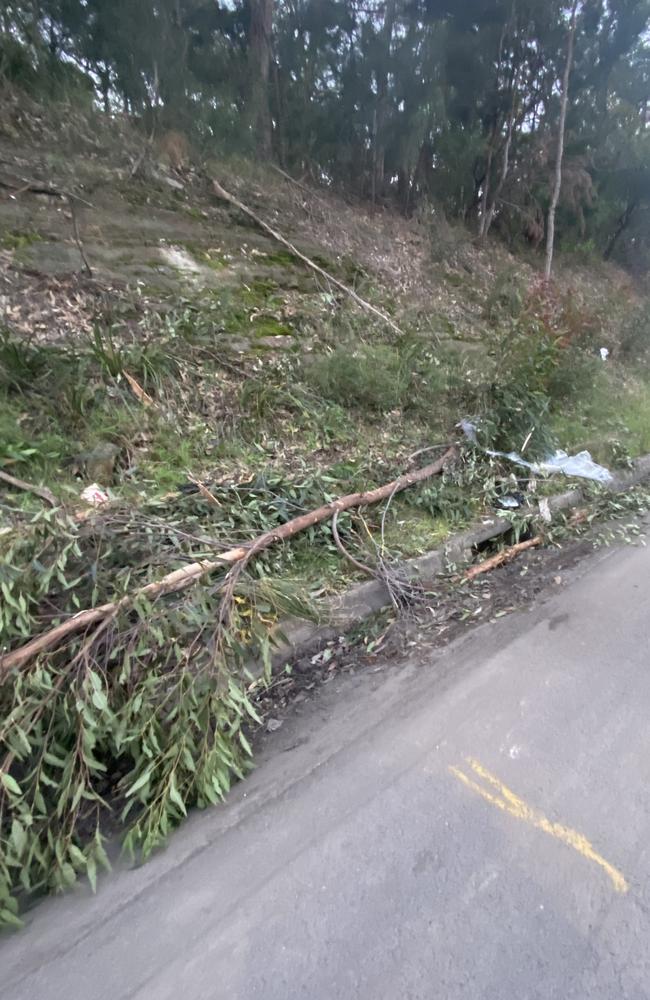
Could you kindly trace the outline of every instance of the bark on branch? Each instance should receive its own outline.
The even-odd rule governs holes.
[[[471,580],[499,566],[509,562],[522,552],[532,548],[537,547],[542,544],[542,539],[540,535],[524,541],[523,541],[501,551],[491,557],[476,565],[471,567],[466,571],[465,576],[466,580]]]
[[[0,471],[0,480],[17,489],[37,495],[53,507],[59,506],[57,500],[53,493],[46,487],[39,486],[25,481],[15,477],[1,470]]]
[[[243,562],[247,563],[255,556],[275,543],[289,539],[307,528],[330,519],[336,513],[356,507],[372,505],[415,484],[442,473],[445,465],[455,453],[456,449],[451,447],[434,463],[400,477],[385,485],[372,490],[347,495],[297,517],[275,529],[259,536],[251,542],[219,554],[214,560],[204,560],[184,566],[116,601],[81,611],[49,630],[40,634],[21,647],[0,657],[0,678],[13,668],[20,668],[44,651],[55,649],[71,636],[98,624],[133,605],[138,598],[145,597],[152,600],[165,595],[182,591],[207,575],[221,569],[226,565],[235,565]]]

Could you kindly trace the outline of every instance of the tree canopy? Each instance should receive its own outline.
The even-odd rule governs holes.
[[[127,114],[147,128],[184,130],[202,150],[248,152],[277,159],[284,168],[381,205],[394,204],[407,214],[426,204],[468,223],[483,239],[491,229],[510,242],[542,243],[553,187],[569,26],[573,4],[556,0],[245,0],[12,0],[0,15],[0,73],[30,86],[53,78],[63,87],[83,83],[106,114]],[[645,268],[650,256],[647,221],[650,198],[650,0],[579,0],[569,87],[562,183],[556,223],[561,243],[588,247]]]

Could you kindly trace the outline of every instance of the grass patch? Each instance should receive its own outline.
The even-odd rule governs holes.
[[[612,365],[595,381],[591,391],[569,401],[563,410],[557,410],[552,416],[552,426],[558,440],[566,450],[588,448],[596,460],[607,465],[613,465],[650,452],[650,385],[644,379],[631,376]]]
[[[44,237],[39,233],[32,231],[26,231],[12,230],[0,235],[0,248],[5,250],[16,251],[20,251],[36,243],[44,241]]]

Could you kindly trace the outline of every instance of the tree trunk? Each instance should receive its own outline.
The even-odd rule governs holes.
[[[272,125],[269,98],[269,81],[271,58],[271,45],[273,10],[273,0],[251,0],[250,7],[249,48],[249,67],[251,84],[250,95],[250,104],[255,143],[258,154],[265,159],[270,158],[272,146]]]
[[[377,102],[373,125],[373,157],[371,187],[371,195],[374,206],[378,196],[383,194],[385,171],[386,120],[387,116],[388,92],[388,70],[393,30],[396,12],[396,0],[387,0],[381,35],[382,42],[379,66],[376,73],[377,87]]]
[[[567,54],[563,77],[558,130],[558,137],[554,176],[554,181],[547,223],[547,236],[545,270],[545,280],[550,280],[552,270],[555,236],[555,218],[561,190],[566,117],[568,104],[569,83],[573,62],[578,6],[580,0],[573,0],[567,45]]]
[[[510,165],[510,153],[515,123],[517,107],[517,98],[519,82],[519,74],[520,68],[518,67],[512,83],[512,97],[507,126],[506,138],[503,150],[501,169],[499,177],[490,205],[481,221],[482,222],[480,235],[481,239],[485,239],[489,232],[496,210],[500,196],[508,176]]]
[[[497,126],[496,123],[489,144],[486,164],[485,175],[482,187],[480,205],[479,230],[478,232],[479,240],[483,240],[486,234],[486,230],[488,211],[487,207],[489,194],[490,178],[494,153],[494,146],[496,139]]]
[[[603,260],[610,260],[621,236],[630,223],[637,206],[637,201],[629,201],[622,215],[620,216],[615,229],[607,244],[606,248],[603,254]]]
[[[273,80],[275,93],[277,137],[277,151],[280,164],[285,169],[287,165],[287,147],[285,127],[285,117],[284,110],[283,93],[280,81],[279,68],[276,59],[273,62]]]
[[[486,162],[485,176],[482,187],[479,214],[479,224],[478,235],[481,242],[486,234],[486,223],[492,165],[500,127],[498,106],[499,102],[501,70],[504,45],[509,25],[507,21],[503,26],[498,45],[495,81],[495,117],[489,141]]]
[[[110,113],[110,102],[109,98],[110,90],[110,72],[106,64],[99,72],[100,86],[104,112],[107,117]]]

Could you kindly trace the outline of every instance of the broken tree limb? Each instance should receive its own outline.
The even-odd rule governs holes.
[[[372,505],[429,478],[442,473],[446,464],[457,452],[452,446],[434,463],[404,475],[383,486],[367,491],[347,495],[291,520],[271,531],[264,533],[249,543],[221,553],[213,560],[204,560],[184,566],[116,601],[81,611],[0,658],[0,677],[13,668],[20,668],[44,651],[54,649],[70,636],[79,633],[132,606],[137,599],[143,597],[153,600],[164,595],[180,592],[203,577],[228,565],[246,564],[260,552],[277,542],[284,541],[312,526],[330,519],[336,513],[356,507]]]
[[[1,470],[0,471],[0,480],[15,488],[38,496],[53,507],[57,507],[58,503],[56,497],[48,488],[35,485],[17,478]]]
[[[73,199],[90,208],[95,207],[90,203],[77,194],[63,189],[58,189],[44,183],[23,178],[21,179],[21,183],[17,185],[0,178],[0,187],[8,190],[12,192],[11,197],[16,197],[24,193],[41,194],[56,198],[62,199],[66,198]]]
[[[469,568],[465,574],[465,579],[470,580],[499,566],[509,562],[522,552],[538,546],[542,544],[542,540],[541,536],[536,536],[528,540],[518,543],[503,550],[491,557],[476,565]]]
[[[325,203],[324,200],[316,191],[295,178],[275,164],[272,163],[267,165],[289,182],[296,186],[310,197]]]
[[[353,289],[333,276],[303,253],[293,244],[259,217],[238,199],[227,191],[213,178],[212,183],[215,194],[220,198],[236,207],[250,218],[261,228],[273,238],[284,246],[294,255],[310,268],[349,296],[360,307],[373,314],[384,322],[400,336],[404,336],[403,332],[391,317],[364,299]]]

